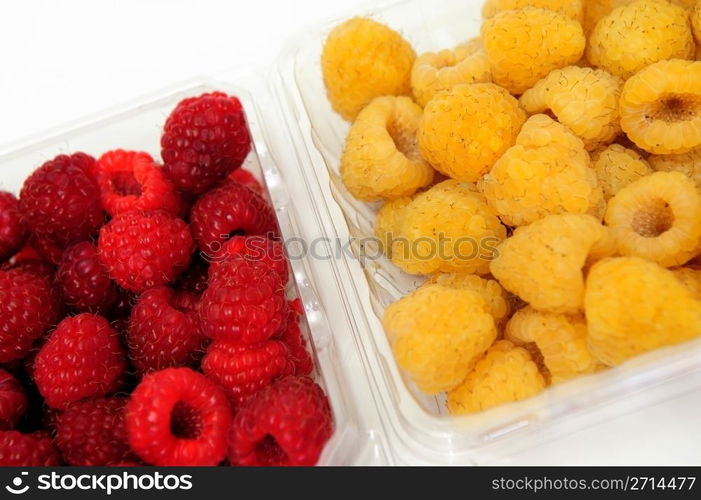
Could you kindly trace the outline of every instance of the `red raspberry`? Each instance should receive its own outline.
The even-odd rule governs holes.
[[[44,467],[60,465],[59,455],[53,446],[51,437],[46,433],[42,431],[26,434],[21,433],[17,431],[9,430],[11,431],[0,431],[0,466],[5,467],[33,467],[40,466]]]
[[[204,334],[215,340],[226,340],[247,343],[258,343],[269,339],[281,331],[287,324],[288,309],[283,285],[278,274],[264,262],[248,260],[240,256],[234,256],[219,265],[215,273],[211,276],[208,288],[202,295],[199,307],[200,324]]]
[[[231,171],[240,167],[251,149],[251,140],[242,106],[238,98],[229,96],[220,92],[213,92],[181,101],[167,119],[161,141],[164,169],[170,178],[183,190],[201,194],[227,176]]]
[[[230,406],[223,391],[204,376],[188,368],[169,368],[146,375],[133,392],[127,407],[127,427],[129,443],[136,454],[149,464],[160,466],[213,466],[221,462],[226,454],[226,437],[232,419]]]
[[[27,231],[25,226],[21,219],[18,201],[15,196],[10,193],[4,191],[0,191],[0,263],[21,249],[27,237]]]
[[[48,240],[60,247],[87,239],[104,223],[104,216],[99,198],[99,189],[90,172],[95,162],[94,158],[82,153],[76,153],[70,156],[60,155],[45,163],[26,179],[19,198],[19,207],[23,219],[32,232],[44,240]]]
[[[106,212],[112,216],[132,210],[163,210],[178,215],[182,213],[184,206],[175,187],[167,177],[161,168],[148,153],[122,150],[115,150],[103,154],[96,163],[96,178],[100,191],[102,204]]]
[[[13,429],[27,409],[28,405],[27,397],[24,390],[18,380],[13,377],[10,373],[0,368],[0,429],[4,430]]]
[[[314,368],[314,363],[306,347],[300,326],[301,309],[301,301],[295,298],[290,307],[290,312],[287,326],[278,337],[288,348],[289,358],[293,361],[295,368],[295,374],[302,376],[310,375]]]
[[[250,466],[310,466],[316,464],[324,445],[332,435],[332,416],[328,401],[322,389],[309,378],[289,376],[281,379],[264,388],[249,398],[236,414],[230,431],[228,455],[231,465]]]
[[[115,391],[120,387],[126,367],[125,359],[118,335],[104,318],[86,313],[62,320],[36,355],[33,372],[36,384],[49,407],[63,410],[71,403],[87,398],[102,397]]]
[[[0,272],[0,364],[23,358],[30,352],[32,345],[47,329],[58,321],[60,310],[60,305],[56,294],[52,289],[48,280],[36,274],[18,269]]]
[[[30,234],[29,243],[35,250],[43,261],[46,262],[55,267],[60,263],[64,248],[66,245],[58,243],[47,236],[42,236],[35,234]]]
[[[250,171],[243,168],[239,168],[230,173],[227,179],[229,181],[241,184],[247,187],[258,194],[262,196],[264,195],[264,190],[262,185],[260,182]]]
[[[6,262],[2,265],[2,270],[11,270],[15,269],[33,273],[45,278],[53,283],[55,269],[49,263],[45,261],[33,247],[29,245],[25,245],[21,250],[14,255]]]
[[[106,270],[99,261],[96,248],[91,242],[81,242],[64,251],[56,276],[57,283],[62,292],[65,304],[79,311],[86,311],[101,314],[107,313],[118,298],[117,286],[110,279]]]
[[[288,350],[282,342],[274,340],[270,340],[255,344],[242,344],[237,342],[225,341],[214,342],[209,347],[205,356],[202,361],[202,369],[206,376],[223,388],[233,403],[238,406],[248,397],[281,376],[294,374],[295,369],[294,364],[288,357]]]
[[[229,183],[207,193],[196,202],[191,211],[190,220],[192,233],[200,248],[208,257],[215,259],[223,244],[232,236],[241,235],[251,236],[255,235],[268,236],[277,234],[277,226],[274,212],[271,206],[260,196],[243,185],[233,183]]]
[[[194,248],[192,237],[184,221],[162,211],[153,212],[129,212],[118,215],[101,229],[98,242],[98,251],[100,260],[107,269],[111,278],[127,290],[139,293],[149,288],[170,283],[184,270],[188,267]]]
[[[205,337],[201,333],[196,311],[198,297],[188,292],[175,292],[166,286],[149,289],[141,295],[131,313],[127,338],[129,353],[132,363],[139,373],[143,374],[170,367],[193,365],[198,362],[204,352]]]
[[[283,245],[277,241],[261,236],[234,236],[223,244],[222,248],[210,262],[210,274],[215,273],[221,263],[234,255],[242,256],[249,260],[258,260],[264,262],[278,273],[283,284],[286,285],[289,279],[289,268]]]
[[[132,454],[128,443],[125,419],[125,408],[128,398],[115,397],[82,401],[71,404],[66,410],[55,418],[56,444],[67,464],[75,466],[101,466],[110,465],[134,458]]]
[[[209,265],[201,258],[199,254],[196,254],[190,267],[180,276],[176,282],[176,288],[180,290],[192,293],[199,297],[207,289],[209,278],[208,279]]]

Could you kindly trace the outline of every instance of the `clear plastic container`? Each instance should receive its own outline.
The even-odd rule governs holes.
[[[315,217],[322,237],[332,242],[355,239],[354,255],[340,255],[331,261],[334,269],[334,282],[326,285],[340,290],[351,327],[380,415],[381,427],[387,441],[387,454],[391,463],[492,463],[507,459],[511,454],[587,426],[693,390],[701,386],[701,340],[658,351],[639,357],[620,367],[551,388],[538,397],[520,403],[507,405],[477,415],[454,418],[446,414],[444,397],[426,397],[419,392],[397,367],[379,319],[388,304],[416,288],[422,280],[402,273],[386,259],[361,259],[357,240],[372,236],[377,206],[355,201],[342,184],[338,170],[339,160],[349,125],[333,112],[326,98],[321,75],[320,56],[326,34],[344,17],[307,32],[291,44],[281,58],[272,82],[296,155],[298,174],[315,203],[309,217]],[[419,53],[453,46],[469,38],[479,35],[481,0],[407,0],[388,4],[365,13],[351,13],[347,16],[366,14],[402,32]]]
[[[309,240],[315,236],[306,233],[305,218],[312,204],[305,190],[295,181],[296,173],[290,166],[294,159],[285,155],[276,159],[271,154],[271,138],[263,130],[276,130],[281,127],[277,122],[278,113],[265,89],[265,80],[252,73],[239,73],[231,75],[222,75],[220,80],[199,79],[157,93],[112,110],[104,112],[34,138],[0,149],[0,189],[18,193],[25,178],[41,164],[59,154],[80,151],[96,156],[110,149],[120,148],[147,151],[155,158],[160,158],[160,136],[166,117],[181,99],[214,90],[220,90],[238,96],[242,101],[255,146],[244,166],[260,178],[264,178],[269,197],[274,205],[282,234],[287,241],[292,239]],[[320,464],[337,465],[358,463],[369,464],[388,463],[380,437],[376,432],[376,413],[369,388],[362,377],[357,377],[362,365],[351,335],[336,325],[344,319],[327,314],[325,304],[333,301],[334,280],[320,262],[303,255],[291,260],[298,295],[302,299],[306,313],[306,324],[302,324],[316,361],[317,379],[327,392],[334,415],[335,431],[320,459]],[[279,152],[288,146],[280,144],[275,148]]]

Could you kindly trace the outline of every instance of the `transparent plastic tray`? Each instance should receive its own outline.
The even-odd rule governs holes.
[[[398,369],[379,319],[387,305],[415,288],[423,280],[402,273],[386,259],[361,259],[357,243],[352,256],[340,254],[333,260],[337,281],[333,284],[341,289],[346,309],[351,312],[352,334],[360,347],[364,370],[369,379],[387,441],[390,460],[396,463],[491,463],[507,459],[511,454],[584,427],[693,390],[701,385],[701,340],[651,353],[619,367],[551,388],[538,397],[520,403],[507,405],[478,415],[455,418],[446,414],[444,398],[423,396]],[[315,203],[314,212],[324,237],[331,241],[361,240],[372,235],[377,206],[355,201],[342,184],[338,170],[339,160],[349,125],[333,112],[326,98],[321,75],[320,54],[327,33],[344,17],[307,32],[291,44],[281,58],[272,82],[295,150],[300,175]],[[348,15],[368,15],[400,31],[419,53],[453,46],[479,34],[481,0],[407,0],[390,3],[367,12],[355,12]]]
[[[269,197],[275,208],[284,240],[294,239],[308,240],[316,236],[304,233],[308,230],[301,215],[309,211],[306,190],[296,191],[300,186],[289,176],[296,176],[284,154],[277,162],[270,153],[272,139],[264,130],[278,130],[277,110],[270,106],[271,100],[265,91],[265,80],[252,73],[221,75],[221,80],[199,79],[157,93],[112,110],[101,113],[18,144],[0,147],[0,189],[18,193],[25,178],[41,164],[59,154],[80,151],[96,156],[110,149],[121,148],[147,151],[155,158],[160,158],[160,136],[166,117],[181,99],[214,90],[220,90],[238,96],[242,101],[255,145],[244,166],[265,181]],[[344,335],[342,327],[336,327],[339,318],[327,315],[325,301],[333,307],[334,293],[323,262],[301,255],[291,260],[296,286],[296,292],[303,301],[307,324],[303,325],[316,361],[317,379],[327,392],[334,415],[335,433],[325,448],[320,461],[321,465],[364,464],[381,464],[387,462],[378,436],[373,430],[372,416],[376,412],[367,384],[356,376],[361,364],[350,334]]]

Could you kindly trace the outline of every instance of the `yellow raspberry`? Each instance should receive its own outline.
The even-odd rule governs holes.
[[[691,18],[692,28],[695,39],[697,43],[701,47],[701,2],[697,2],[691,14]]]
[[[631,140],[640,147],[654,154],[681,154],[701,146],[701,62],[693,61],[672,60],[655,63],[640,71],[625,83],[620,102],[621,126]]]
[[[648,161],[654,170],[658,171],[667,172],[677,171],[682,173],[692,180],[696,184],[697,188],[701,188],[701,148],[681,154],[675,155],[653,155],[648,158]]]
[[[542,359],[545,370],[544,377],[554,385],[578,376],[595,372],[603,368],[601,364],[589,351],[587,347],[587,329],[586,320],[582,314],[570,315],[562,315],[540,312],[528,306],[515,313],[507,324],[505,338],[518,346],[523,347],[530,352],[534,360]]]
[[[589,34],[600,20],[606,16],[615,8],[616,0],[584,0],[583,27],[585,33]]]
[[[558,12],[550,10],[531,7],[526,7],[522,9],[503,11],[483,23],[481,32],[484,45],[490,61],[494,82],[506,88],[513,94],[520,95],[554,70],[576,63],[583,55],[586,41],[580,23]]]
[[[570,66],[552,72],[521,96],[520,103],[528,114],[542,113],[549,110],[554,114],[558,121],[566,126],[583,140],[586,148],[592,150],[601,145],[610,143],[620,134],[619,101],[624,81],[604,71],[574,66]]]
[[[461,384],[448,393],[447,406],[450,413],[454,415],[461,415],[483,411],[506,403],[515,402],[530,398],[542,392],[546,388],[546,383],[537,366],[527,351],[508,341],[500,340],[493,345],[483,358],[479,360],[474,368]]]
[[[497,256],[492,262],[490,267],[492,274],[504,288],[517,295],[537,310],[565,314],[575,314],[583,307],[584,289],[584,268],[592,262],[613,255],[615,251],[615,243],[609,230],[593,217],[586,215],[563,214],[549,216],[530,225],[519,228],[497,248]]]
[[[686,10],[674,4],[652,0],[638,0],[627,5],[617,8],[598,22],[591,34],[587,51],[587,57],[593,64],[625,79],[652,63],[667,59],[679,58],[684,59],[693,57],[695,48]]]
[[[701,270],[697,267],[679,267],[672,270],[676,278],[682,282],[682,283],[691,294],[694,299],[701,300]]]
[[[522,9],[526,7],[534,7],[556,11],[570,18],[581,22],[583,15],[583,0],[488,0],[483,4],[482,14],[483,18],[488,19],[503,11]]]
[[[392,304],[385,311],[383,324],[398,364],[426,394],[435,394],[452,389],[463,381],[478,358],[483,355],[496,338],[496,330],[493,318],[479,293],[465,289],[450,288],[439,285],[423,286],[411,294]]]
[[[388,97],[378,97],[359,113],[352,126],[346,140],[340,163],[340,171],[343,182],[354,197],[364,201],[390,200],[412,195],[419,189],[429,185],[433,181],[434,170],[423,160],[416,144],[416,134],[422,114],[422,109],[407,97]]]
[[[699,242],[701,235],[701,195],[692,181],[680,172],[657,172],[640,179],[622,189],[609,201],[605,218],[606,223],[611,229],[617,242],[618,250],[621,255],[642,257],[655,262],[664,267],[670,267],[682,265],[700,253]]]
[[[588,328],[588,348],[603,363],[610,366],[617,365],[632,357],[657,348],[687,341],[701,334],[701,302],[695,300],[690,292],[671,272],[650,261],[634,257],[623,257],[603,260],[592,267],[587,279],[585,305]]]
[[[411,83],[413,94],[418,104],[423,107],[439,92],[449,90],[458,84],[481,83],[491,83],[491,70],[486,54],[481,45],[481,41],[477,41],[465,43],[453,50],[448,49],[437,52],[430,52],[420,55],[414,63],[411,75]]]
[[[399,231],[400,223],[404,213],[404,208],[410,204],[412,200],[410,197],[407,197],[387,202],[378,212],[375,223],[375,235],[381,242],[383,251],[387,256],[391,257],[391,252],[392,244]]]
[[[473,185],[451,180],[447,180],[416,196],[403,210],[399,223],[399,228],[392,246],[392,260],[398,267],[411,274],[422,274],[427,275],[439,272],[451,273],[451,272],[484,274],[488,272],[489,264],[495,248],[506,236],[506,229],[500,222],[496,215]]]
[[[424,158],[435,168],[444,174],[458,180],[469,182],[475,182],[492,167],[495,161],[512,145],[525,119],[525,114],[519,106],[518,101],[502,88],[490,83],[481,84],[462,84],[440,93],[426,105],[419,128],[417,138],[420,150]]]
[[[388,27],[371,19],[356,17],[341,24],[330,32],[324,45],[321,60],[322,71],[328,97],[332,106],[345,120],[352,121],[365,106],[376,97],[388,95],[410,95],[410,74],[416,55],[412,47],[400,34]]]
[[[605,200],[607,201],[625,187],[637,180],[653,173],[652,169],[646,160],[641,157],[636,151],[624,147],[618,144],[613,144],[602,150],[592,153],[593,166],[596,172],[599,184],[602,188]]]
[[[602,215],[604,200],[588,155],[581,140],[565,127],[545,115],[534,115],[524,125],[514,145],[496,163],[489,174],[484,177],[479,185],[486,198],[506,225],[519,226],[531,223],[548,215],[562,213],[587,213],[598,216]]]
[[[483,278],[477,275],[463,274],[441,274],[433,276],[427,283],[429,287],[432,284],[436,284],[451,288],[464,289],[470,290],[479,293],[484,299],[489,311],[495,319],[495,324],[498,326],[506,319],[510,311],[510,306],[507,293],[496,280]]]

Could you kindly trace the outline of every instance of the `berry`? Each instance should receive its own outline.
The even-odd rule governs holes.
[[[514,142],[519,131],[525,120],[525,114],[519,106],[518,101],[502,88],[490,83],[478,84],[457,85],[450,90],[440,93],[426,105],[417,135],[418,146],[424,158],[441,173],[461,181],[474,182],[490,170],[496,161]]]
[[[432,277],[428,282],[451,288],[470,290],[479,294],[484,300],[490,314],[494,317],[495,323],[498,327],[508,317],[510,310],[507,293],[496,280],[483,278],[476,275],[462,274],[440,274]]]
[[[68,245],[60,244],[50,238],[51,237],[35,234],[30,234],[28,244],[39,254],[40,259],[54,267],[58,266],[61,260],[64,249]]]
[[[671,3],[652,0],[639,0],[615,9],[597,23],[590,36],[587,52],[587,59],[593,64],[625,79],[649,65],[659,61],[678,58],[685,59],[693,57],[695,47],[689,24],[687,11]],[[675,80],[668,73],[666,79]]]
[[[671,269],[677,279],[681,281],[682,283],[696,300],[701,300],[701,270],[697,267],[678,267],[680,268]]]
[[[385,25],[367,18],[356,17],[345,22],[334,28],[329,34],[324,45],[321,60],[323,78],[329,100],[333,108],[337,112],[347,121],[352,121],[364,107],[376,97],[394,95],[410,95],[410,74],[416,55],[409,43],[398,33]]]
[[[8,372],[0,368],[0,430],[6,430],[14,428],[27,409],[28,405],[27,397],[24,390],[19,382]]]
[[[497,213],[503,222],[510,226],[519,226],[532,223],[548,215],[566,213],[601,215],[604,207],[603,193],[598,185],[595,172],[591,167],[590,159],[581,140],[572,134],[567,128],[545,115],[534,115],[524,125],[514,145],[496,163],[491,172],[484,177],[480,186],[489,204]]]
[[[417,103],[423,107],[440,92],[452,89],[455,85],[474,83],[491,83],[491,72],[489,62],[480,40],[477,38],[460,45],[454,49],[446,49],[439,52],[428,52],[421,55],[416,59],[412,68],[411,79],[412,91]]]
[[[618,244],[618,249],[621,255],[642,257],[656,262],[666,268],[684,264],[701,252],[700,240],[701,236],[701,195],[692,181],[680,172],[658,172],[640,179],[619,191],[609,202],[606,214],[606,223],[612,230]]]
[[[208,378],[224,389],[231,401],[238,407],[248,397],[281,376],[294,374],[295,370],[294,364],[289,358],[286,346],[282,342],[275,340],[269,340],[256,344],[245,344],[229,341],[222,341],[211,343],[202,362],[202,370]]]
[[[85,398],[92,398],[104,396],[115,391],[120,387],[126,366],[125,359],[118,335],[104,318],[89,314],[81,314],[62,320],[35,357],[33,374],[38,388],[50,408],[65,409],[69,404]]]
[[[201,332],[196,311],[198,299],[194,294],[183,291],[176,291],[164,286],[149,289],[141,295],[131,312],[127,337],[130,360],[140,375],[170,367],[193,365],[199,361],[204,351],[205,339]]]
[[[118,215],[101,229],[98,242],[98,253],[100,261],[107,268],[110,277],[126,290],[138,293],[152,287],[170,283],[184,270],[188,267],[195,246],[186,222],[162,211],[155,212],[129,212]]]
[[[386,202],[379,211],[376,218],[374,229],[375,236],[379,239],[382,246],[382,250],[390,259],[392,255],[392,247],[395,237],[399,234],[401,221],[404,215],[404,210],[413,200],[408,197]]]
[[[32,273],[44,278],[53,283],[55,270],[52,264],[44,260],[42,256],[30,245],[25,245],[24,247],[4,263],[0,268],[3,270],[19,270]]]
[[[654,154],[683,154],[701,146],[701,62],[693,61],[671,60],[650,65],[633,76],[625,83],[620,103],[621,121],[622,128],[636,145]]]
[[[618,144],[613,144],[605,149],[596,151],[592,154],[593,166],[606,201],[613,197],[623,188],[643,177],[650,175],[653,171],[649,163],[635,151],[624,147]]]
[[[288,358],[294,363],[294,374],[300,376],[307,376],[311,374],[314,368],[314,363],[306,347],[306,343],[300,325],[300,320],[303,313],[303,307],[299,299],[296,299],[290,303],[288,321],[287,326],[277,338],[284,343],[288,350]]]
[[[161,209],[179,216],[184,207],[175,187],[149,154],[142,152],[115,150],[103,154],[97,162],[95,169],[95,176],[99,187],[103,207],[110,216],[133,210],[157,210]]]
[[[45,163],[26,179],[22,188],[19,199],[19,207],[24,221],[41,240],[47,240],[62,248],[68,244],[88,239],[104,223],[104,216],[100,202],[98,187],[91,175],[95,159],[83,153],[76,153],[70,156],[60,155]]]
[[[96,246],[89,242],[82,242],[70,247],[64,251],[56,276],[57,283],[62,293],[65,304],[79,311],[103,314],[109,311],[118,298],[117,287],[110,279],[106,270],[99,261]]]
[[[230,238],[237,235],[254,236],[277,236],[277,225],[274,210],[266,200],[248,188],[240,184],[229,183],[207,193],[196,202],[191,211],[190,220],[192,234],[206,258],[215,259],[223,244]]]
[[[479,293],[465,288],[452,288],[436,284],[430,284],[395,302],[386,309],[383,320],[384,329],[391,343],[398,364],[425,394],[436,394],[453,388],[460,384],[477,360],[496,339],[497,333],[494,320],[484,299]]]
[[[18,200],[10,193],[4,191],[0,191],[0,263],[7,259],[22,248],[27,236],[27,230],[20,216]]]
[[[289,267],[284,248],[282,244],[277,241],[261,236],[235,236],[225,242],[220,250],[210,263],[209,274],[213,275],[222,263],[234,256],[240,256],[248,260],[260,261],[266,264],[278,274],[283,285],[286,285],[289,279]]]
[[[282,283],[279,274],[269,267],[264,261],[250,260],[240,256],[234,256],[220,264],[215,272],[211,275],[208,288],[202,295],[199,306],[200,325],[204,334],[215,340],[227,340],[245,343],[258,343],[269,339],[281,331],[287,323],[288,308]]]
[[[239,168],[231,172],[228,177],[229,181],[244,185],[253,191],[262,196],[264,196],[264,189],[261,183],[250,171],[243,168]]]
[[[134,452],[147,463],[158,466],[215,466],[226,456],[227,435],[232,419],[231,410],[224,392],[202,375],[188,368],[168,368],[146,375],[134,390],[127,406],[126,421],[129,444]]]
[[[542,360],[541,372],[549,382],[556,384],[581,375],[599,371],[603,367],[589,351],[587,347],[587,331],[586,320],[582,314],[570,315],[562,315],[540,312],[530,307],[526,307],[515,313],[506,326],[505,338],[530,352],[534,361]]]
[[[518,228],[513,235],[498,247],[498,255],[491,263],[491,272],[504,288],[515,294],[538,310],[562,314],[575,314],[583,307],[584,289],[584,269],[587,264],[615,253],[615,241],[610,231],[593,217],[586,215],[563,214],[549,216],[530,225]]]
[[[673,273],[652,262],[635,257],[623,257],[603,260],[592,267],[587,278],[585,302],[588,331],[588,348],[603,363],[610,366],[617,365],[634,356],[665,346],[680,343],[691,339],[701,334],[701,304]]]
[[[581,59],[585,48],[586,40],[580,23],[556,11],[532,7],[524,7],[523,9],[502,11],[483,23],[481,31],[483,42],[491,65],[494,82],[504,87],[513,94],[521,94],[554,70],[574,64]]]
[[[251,137],[247,127],[244,111],[239,98],[219,92],[215,92],[185,99],[180,102],[169,116],[165,124],[161,144],[165,173],[180,189],[197,194],[201,194],[241,166],[251,149]]]
[[[37,432],[25,434],[14,430],[9,430],[5,431],[0,431],[0,466],[5,467],[47,467],[60,465],[60,459],[58,454],[53,446],[51,437],[46,432]]]
[[[56,444],[66,463],[73,466],[99,466],[114,465],[126,460],[133,458],[127,439],[127,434],[125,420],[125,406],[128,399],[121,397],[115,397],[104,399],[97,399],[73,403],[55,418]]]
[[[322,389],[310,379],[305,377],[285,377],[264,388],[246,401],[236,414],[229,435],[228,458],[233,466],[310,466],[315,465],[325,444],[332,435],[333,429],[331,410],[327,399]]]
[[[431,183],[435,172],[422,158],[416,144],[416,135],[422,113],[422,109],[407,97],[377,97],[361,111],[354,122],[346,139],[340,163],[340,173],[345,186],[355,198],[366,201],[397,198],[410,195]]]
[[[0,272],[0,332],[0,364],[24,358],[30,351],[34,342],[47,330],[58,321],[61,308],[57,297],[48,280],[34,273],[18,269]]]
[[[685,153],[674,155],[652,155],[648,157],[648,161],[652,168],[656,171],[670,172],[675,171],[680,172],[687,176],[696,184],[697,188],[701,188],[701,147]]]
[[[432,274],[436,272],[487,273],[493,250],[506,236],[506,230],[480,193],[476,192],[473,185],[449,179],[416,196],[412,202],[404,208],[392,248],[392,261],[405,271],[412,274]]]
[[[697,2],[692,12],[691,17],[692,29],[697,45],[701,45],[701,3]]]
[[[582,140],[589,151],[601,145],[611,143],[620,133],[619,110],[619,101],[623,85],[623,80],[602,70],[569,66],[552,72],[521,96],[520,102],[527,113],[531,114],[549,111],[554,114],[559,122],[566,126]]]
[[[483,18],[488,19],[503,11],[521,9],[529,6],[556,11],[570,18],[581,22],[583,15],[583,5],[588,3],[592,0],[491,0],[487,0],[483,6],[482,12]]]
[[[491,347],[483,358],[478,361],[474,368],[460,385],[448,393],[447,407],[450,413],[454,415],[467,414],[486,410],[506,403],[519,401],[533,397],[545,389],[546,383],[536,364],[526,350],[516,346],[508,341],[500,340]]]

